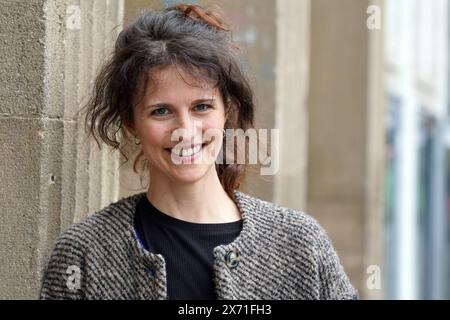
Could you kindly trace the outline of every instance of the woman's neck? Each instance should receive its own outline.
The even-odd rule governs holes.
[[[241,215],[236,205],[223,188],[221,184],[214,166],[204,177],[195,183],[183,184],[171,181],[163,176],[152,174],[152,176],[147,194],[148,200],[159,210],[175,218],[186,221],[196,223],[225,223],[237,221],[241,219]]]

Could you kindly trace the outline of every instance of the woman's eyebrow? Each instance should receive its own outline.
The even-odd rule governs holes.
[[[145,106],[144,109],[153,108],[164,107],[169,106],[167,107],[172,107],[173,105],[169,103],[163,102],[159,102],[157,103]],[[207,103],[214,104],[215,100],[214,98],[209,98],[204,99],[198,99],[191,102],[191,105],[194,105],[202,103]]]

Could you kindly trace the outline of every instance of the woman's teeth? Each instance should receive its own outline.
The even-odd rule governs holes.
[[[182,149],[181,155],[184,157],[188,157],[194,154],[199,152],[201,148],[201,145],[198,145],[193,148],[186,149]]]
[[[186,148],[188,149],[182,148],[182,149],[178,151],[174,149],[172,149],[172,152],[179,156],[183,157],[187,157],[192,156],[192,155],[197,153],[202,149],[202,145],[197,145],[193,148]]]

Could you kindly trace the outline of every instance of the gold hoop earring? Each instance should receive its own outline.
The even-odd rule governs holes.
[[[136,135],[135,137],[134,135],[134,141],[135,145],[140,145],[141,143],[141,142]]]

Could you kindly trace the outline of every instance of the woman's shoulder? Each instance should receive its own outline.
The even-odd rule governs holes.
[[[346,274],[329,236],[316,219],[303,211],[260,199],[255,197],[239,193],[240,201],[247,210],[253,225],[256,226],[255,239],[264,244],[264,249],[274,253],[283,253],[283,259],[287,259],[286,265],[292,265],[292,259],[302,260],[298,267],[297,272],[307,274],[315,270],[320,284],[318,294],[321,299],[357,299],[357,292],[351,284]],[[302,269],[305,265],[307,269]]]
[[[255,221],[262,224],[267,225],[274,231],[287,232],[292,231],[293,236],[302,237],[325,237],[327,236],[325,231],[314,217],[302,210],[286,206],[273,202],[261,199],[242,192],[237,192],[237,196],[241,205],[243,205],[252,216]]]
[[[143,193],[139,193],[134,195],[122,198],[98,210],[92,214],[78,222],[72,224],[63,231],[59,236],[57,242],[61,244],[67,243],[73,246],[77,246],[81,248],[90,246],[96,242],[104,242],[103,237],[107,236],[110,241],[114,241],[114,238],[124,235],[131,227],[135,209],[137,204]]]
[[[132,227],[132,218],[135,207],[142,194],[138,194],[117,201],[101,209],[84,219],[69,226],[57,237],[43,274],[40,296],[41,299],[82,299],[85,292],[78,287],[80,276],[86,276],[86,270],[93,268],[98,271],[98,264],[119,260],[105,258],[109,255],[121,252],[121,247],[126,244],[130,235],[129,231]]]

